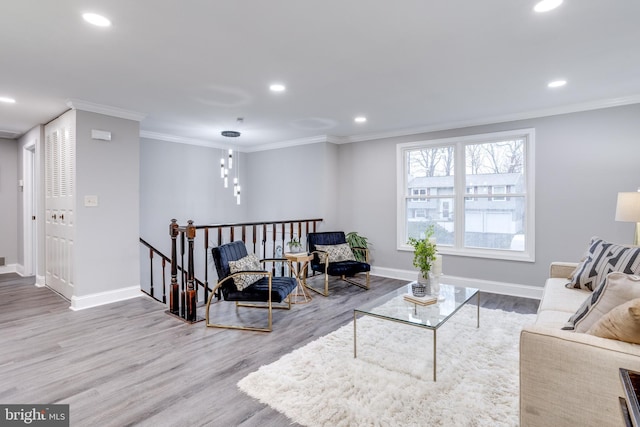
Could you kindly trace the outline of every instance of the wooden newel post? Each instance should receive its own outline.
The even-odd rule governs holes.
[[[171,272],[170,295],[170,305],[169,309],[172,314],[178,315],[180,310],[179,303],[179,288],[177,280],[177,273],[178,269],[177,266],[178,262],[177,257],[177,243],[178,229],[179,227],[176,219],[172,219],[170,225],[171,247]]]
[[[186,298],[186,308],[185,317],[187,321],[196,321],[196,291],[194,285],[194,241],[196,234],[196,228],[193,224],[193,220],[189,220],[187,228],[188,252],[188,272]]]

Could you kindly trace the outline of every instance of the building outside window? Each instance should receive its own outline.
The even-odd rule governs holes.
[[[506,199],[506,195],[508,186],[504,185],[499,185],[501,186],[493,186],[491,189],[492,196],[491,200],[496,201],[505,201]]]
[[[443,253],[530,261],[534,261],[534,194],[533,189],[534,129],[522,130],[402,144],[398,144],[398,248],[412,250],[407,243],[409,237],[422,238],[427,228],[433,224],[439,251]]]

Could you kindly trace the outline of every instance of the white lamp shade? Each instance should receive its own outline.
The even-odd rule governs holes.
[[[640,192],[622,192],[618,194],[617,203],[615,221],[631,222],[640,222]]]

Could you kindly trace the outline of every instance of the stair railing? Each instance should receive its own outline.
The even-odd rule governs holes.
[[[191,220],[184,226],[179,225],[176,219],[172,219],[169,228],[171,243],[171,257],[165,255],[141,238],[140,242],[149,249],[149,291],[143,290],[147,295],[165,304],[169,303],[169,313],[191,323],[202,320],[196,313],[198,306],[204,304],[212,290],[209,286],[210,278],[214,276],[217,282],[217,276],[211,255],[211,248],[241,239],[245,244],[248,251],[262,258],[282,258],[288,242],[294,238],[298,239],[304,248],[308,232],[317,232],[317,225],[323,219],[311,219],[219,224],[209,225],[194,225]],[[278,266],[272,265],[273,275],[284,275],[289,273],[285,269],[285,262]],[[162,281],[161,286],[154,282],[158,268],[156,258],[160,260]],[[169,286],[167,291],[166,268],[167,263],[171,266]]]

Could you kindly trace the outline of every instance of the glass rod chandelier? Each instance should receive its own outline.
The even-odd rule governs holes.
[[[235,160],[236,166],[234,169],[234,160],[233,149],[229,148],[226,157],[224,149],[220,161],[220,174],[224,184],[224,189],[229,187],[229,171],[234,170],[233,185],[233,194],[236,198],[236,202],[239,206],[241,202],[240,194],[241,192],[241,188],[239,180],[239,158]],[[222,131],[220,135],[231,138],[238,138],[241,134],[239,131],[229,130],[227,131]],[[237,124],[239,125],[243,123],[243,118],[237,118]]]

